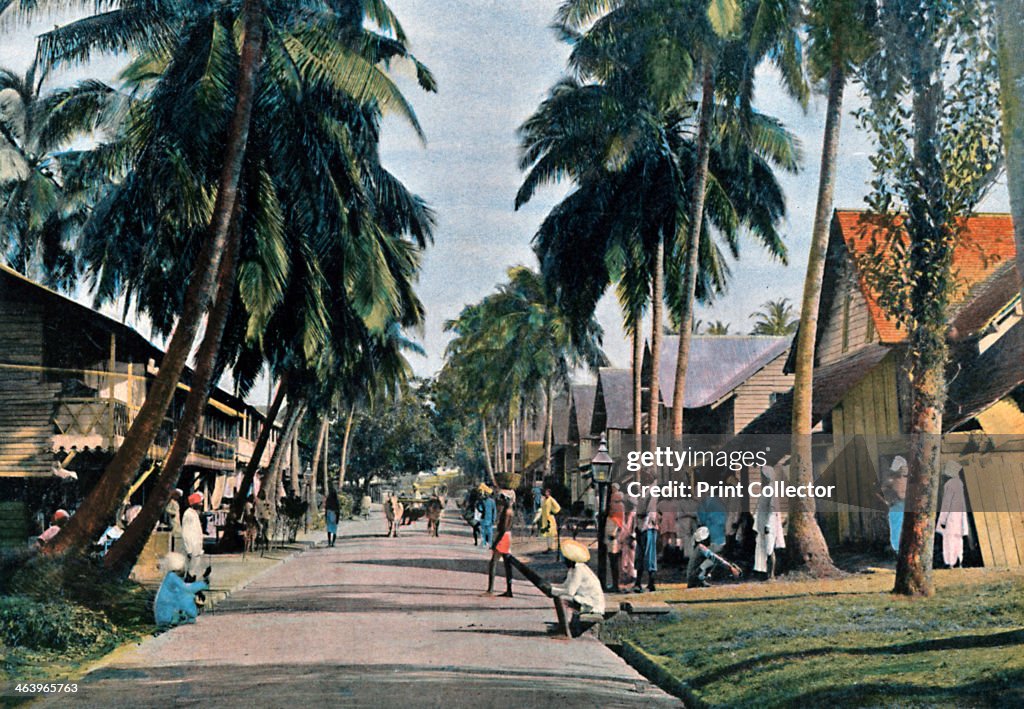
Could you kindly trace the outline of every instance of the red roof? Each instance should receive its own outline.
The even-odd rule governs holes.
[[[966,220],[966,227],[954,252],[953,269],[958,279],[958,289],[951,302],[953,315],[988,289],[983,286],[998,276],[1002,266],[1014,261],[1015,249],[1012,220],[1010,214],[979,214]],[[867,213],[856,210],[836,210],[835,217],[848,250],[855,258],[865,255],[876,238],[881,238],[870,220],[863,221]],[[904,341],[907,335],[906,328],[898,329],[895,321],[887,316],[878,303],[876,293],[866,285],[863,274],[858,273],[858,279],[876,330],[883,344],[894,344]],[[994,316],[1005,301],[999,304],[988,316]],[[1008,269],[1002,268],[1004,276]],[[960,335],[970,334],[962,331]]]

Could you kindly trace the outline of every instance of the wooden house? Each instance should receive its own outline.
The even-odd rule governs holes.
[[[0,510],[0,537],[19,546],[25,540],[24,519],[47,514],[46,508],[59,504],[71,506],[90,489],[123,439],[139,410],[162,357],[162,351],[131,328],[32,281],[4,266],[0,266],[0,498],[14,503]],[[244,403],[225,391],[216,388],[210,398],[195,441],[185,463],[182,486],[206,490],[208,501],[215,502],[227,487],[228,476],[234,474]],[[133,490],[136,497],[146,494],[146,476],[167,453],[187,395],[191,371],[185,371],[165,421]],[[70,479],[54,472],[58,463],[78,476],[73,484],[57,482]]]
[[[838,484],[836,503],[819,504],[819,520],[830,543],[885,543],[888,533],[880,487],[892,455],[906,455],[910,390],[905,371],[907,332],[884,312],[862,272],[859,260],[869,249],[877,229],[858,211],[838,210],[833,216],[827,253],[815,357],[813,415],[817,428],[816,465],[827,482]],[[970,432],[989,434],[1024,434],[1024,416],[1018,402],[1024,402],[1024,333],[1019,296],[1020,280],[1016,271],[1012,223],[1009,215],[984,214],[967,219],[952,260],[959,284],[950,306],[948,336],[951,358],[947,379],[950,386],[942,424],[950,454]],[[781,433],[789,431],[791,395],[787,394],[744,428],[743,433]],[[996,468],[965,457],[965,481],[969,495],[1000,482]],[[996,554],[990,550],[982,555],[985,563],[1024,562],[1024,555],[1002,549]],[[991,518],[1011,530],[1015,526],[995,515]],[[1011,534],[991,536],[1011,542]],[[1024,530],[1024,518],[1013,523]]]
[[[607,438],[609,455],[616,459],[621,457],[624,450],[632,445],[633,429],[633,383],[631,369],[604,367],[599,370],[595,394],[590,430],[591,437],[596,441],[603,433]]]

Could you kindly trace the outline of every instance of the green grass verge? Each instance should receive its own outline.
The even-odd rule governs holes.
[[[771,585],[776,594],[759,598],[730,593],[677,604],[669,621],[620,621],[608,625],[606,638],[642,653],[672,679],[665,688],[688,698],[690,704],[713,706],[1024,706],[1024,587],[1019,579],[992,579],[987,583],[942,586],[932,599],[905,600],[882,591],[842,591],[833,580],[826,595],[817,595],[803,583],[798,594],[788,596],[785,582]]]

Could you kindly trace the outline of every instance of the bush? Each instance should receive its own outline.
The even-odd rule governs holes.
[[[91,610],[66,602],[41,602],[25,596],[0,596],[0,644],[39,650],[84,651],[116,640],[115,631],[103,613]]]
[[[71,556],[63,557],[52,557],[36,555],[21,566],[8,583],[8,592],[44,602],[57,598],[103,614],[119,626],[141,627],[152,624],[152,604],[154,593],[138,584],[113,576],[100,565],[98,560]]]
[[[338,497],[340,510],[339,519],[348,519],[352,516],[354,505],[353,499],[350,495],[343,493],[338,493]]]

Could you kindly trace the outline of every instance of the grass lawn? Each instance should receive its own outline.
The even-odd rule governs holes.
[[[838,580],[732,584],[706,589],[671,588],[644,599],[667,601],[674,611],[667,621],[615,621],[608,626],[608,642],[630,643],[679,682],[691,703],[715,706],[955,706],[1024,706],[1024,570],[967,569],[935,571],[937,592],[933,598],[910,600],[890,595],[894,574],[887,569],[873,569]]]

